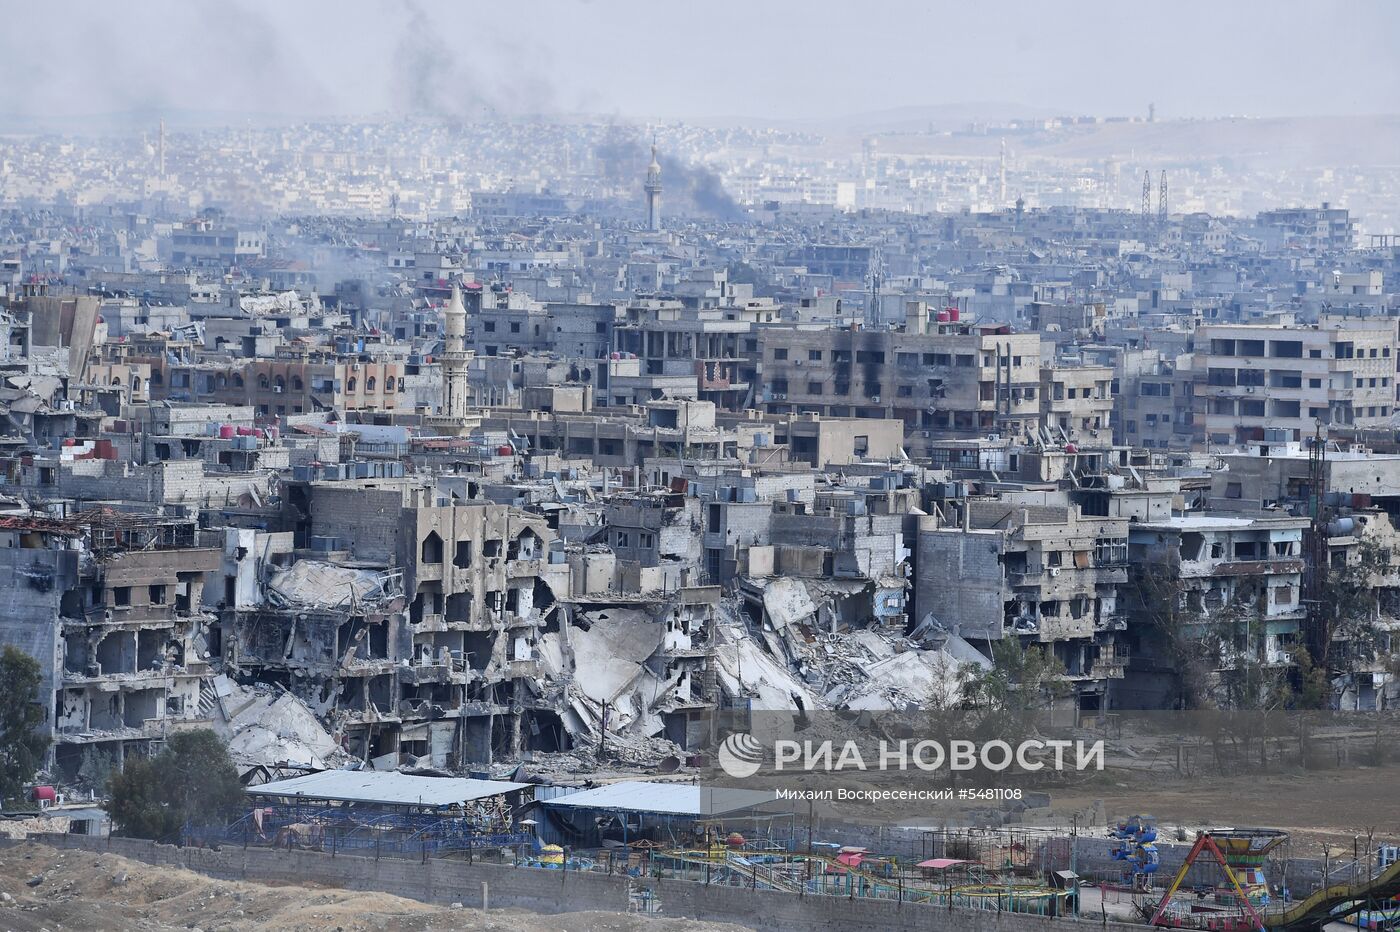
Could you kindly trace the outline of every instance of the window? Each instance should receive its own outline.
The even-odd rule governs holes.
[[[625,532],[616,532],[615,542],[617,548],[625,548],[630,547],[630,535]]]
[[[1047,558],[1047,565],[1051,567],[1058,567],[1062,566],[1063,560],[1062,552],[1058,551],[1050,551],[1046,554]]]
[[[822,382],[817,381],[807,382],[807,394],[812,395],[819,395],[823,394],[824,387]]]
[[[113,592],[114,605],[120,607],[129,606],[131,603],[131,589],[128,585],[119,587],[114,587]]]
[[[654,535],[644,532],[639,533],[639,547],[645,549],[651,549],[654,545]]]
[[[776,361],[783,361],[788,359],[788,352],[787,348],[775,348],[773,351],[773,359]]]
[[[510,322],[510,332],[514,334],[520,333],[520,324],[517,322]]]
[[[374,376],[369,376],[366,381],[366,385],[365,387],[367,392],[374,392],[376,389],[376,380]]]
[[[161,585],[150,585],[148,588],[148,599],[150,604],[155,605],[163,605],[166,601],[166,587]]]
[[[1242,484],[1239,482],[1229,482],[1226,487],[1225,496],[1228,499],[1238,499],[1242,498]]]
[[[347,382],[347,391],[351,393],[355,392],[357,387],[357,379],[351,375]]]
[[[463,540],[456,543],[453,561],[453,565],[459,568],[466,569],[471,567],[473,554],[473,544],[471,540]]]
[[[436,531],[431,531],[424,539],[421,548],[421,562],[425,564],[440,564],[443,560],[443,541]]]
[[[488,321],[484,323],[484,332],[491,333],[496,332],[496,323],[493,321]]]
[[[808,361],[821,361],[823,357],[823,352],[820,350],[808,350]]]
[[[853,450],[854,455],[861,456],[867,455],[869,447],[869,440],[867,435],[858,435],[854,437]]]

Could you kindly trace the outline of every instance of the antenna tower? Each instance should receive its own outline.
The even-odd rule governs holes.
[[[1141,220],[1145,232],[1148,227],[1151,219],[1151,178],[1150,171],[1145,171],[1142,190],[1141,209]]]

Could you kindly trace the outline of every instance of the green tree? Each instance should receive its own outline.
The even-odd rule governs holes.
[[[39,732],[45,718],[44,707],[37,702],[42,675],[39,663],[28,654],[8,645],[0,654],[0,798],[13,798],[22,794],[24,787],[38,769],[48,746],[47,738]]]
[[[1038,729],[1037,718],[1058,699],[1068,695],[1071,690],[1064,667],[1046,646],[1034,643],[1023,646],[1017,638],[1005,638],[991,644],[991,667],[970,674],[964,685],[963,702],[975,712],[976,725],[975,734],[983,740],[999,739],[1016,742],[1036,733]]]
[[[1171,704],[1173,708],[1184,710],[1204,707],[1212,686],[1213,673],[1219,667],[1218,658],[1208,657],[1199,634],[1207,619],[1203,604],[1191,598],[1179,575],[1179,564],[1173,560],[1137,565],[1130,577],[1134,585],[1125,595],[1127,603],[1161,655],[1162,668],[1174,672],[1173,681],[1176,693]]]
[[[1068,693],[1064,666],[1040,644],[1022,645],[1017,638],[1004,638],[991,644],[991,666],[969,677],[965,690],[965,698],[976,708],[1003,710],[1017,714],[1043,710],[1048,700],[1062,697]]]
[[[1387,665],[1384,647],[1384,633],[1379,623],[1381,587],[1392,585],[1396,574],[1390,551],[1370,539],[1363,539],[1350,556],[1336,561],[1328,567],[1318,606],[1328,633],[1329,652],[1325,658],[1313,658],[1314,662],[1327,668],[1327,672],[1346,674],[1353,685],[1360,672],[1375,665],[1382,667]]]
[[[104,751],[98,747],[88,747],[83,753],[76,780],[80,785],[97,790],[105,790],[115,769],[115,754]]]
[[[244,799],[241,783],[223,741],[212,731],[204,729],[173,734],[162,753],[150,758],[130,760],[111,780],[109,811],[120,834],[162,840],[175,840],[186,823],[205,824],[238,807]]]

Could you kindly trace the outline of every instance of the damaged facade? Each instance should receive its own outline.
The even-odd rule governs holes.
[[[1338,243],[1283,243],[1267,221],[1173,221],[1173,236],[1143,243],[1119,211],[1009,210],[939,216],[763,210],[764,222],[637,229],[615,219],[524,219],[509,204],[577,202],[488,191],[469,216],[359,221],[298,217],[231,254],[189,251],[203,234],[244,228],[217,212],[159,222],[137,210],[100,215],[98,240],[79,239],[49,214],[0,217],[39,228],[0,252],[0,590],[10,606],[0,638],[39,658],[52,765],[65,776],[157,748],[172,729],[215,724],[247,767],[471,770],[522,764],[576,774],[615,766],[684,768],[706,749],[714,710],[881,710],[957,701],[958,684],[1011,646],[1045,655],[1079,713],[1168,706],[1181,678],[1142,598],[1144,574],[1163,575],[1184,618],[1239,612],[1259,663],[1286,675],[1320,615],[1304,591],[1364,567],[1366,638],[1341,628],[1328,637],[1331,703],[1382,709],[1400,697],[1387,655],[1399,617],[1400,440],[1392,429],[1400,339],[1379,271],[1319,275],[1363,262]],[[289,242],[326,261],[319,271],[274,256]],[[111,263],[137,228],[148,241],[136,262]],[[1230,243],[1248,243],[1249,263],[1219,262]],[[1225,650],[1209,664],[1220,674],[1238,660]]]

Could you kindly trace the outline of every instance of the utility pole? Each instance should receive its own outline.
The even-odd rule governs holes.
[[[602,710],[598,749],[598,756],[601,761],[604,756],[607,727],[607,723],[608,703],[605,699],[602,704]]]
[[[1157,219],[1159,228],[1165,233],[1168,217],[1168,184],[1166,172],[1162,170],[1160,178],[1159,198]]]

